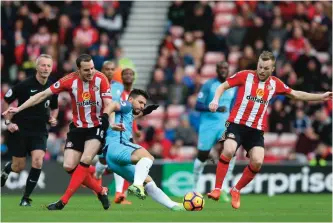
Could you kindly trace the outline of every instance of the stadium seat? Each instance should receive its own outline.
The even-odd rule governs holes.
[[[180,26],[171,26],[169,30],[169,31],[173,37],[178,38],[182,37],[182,36],[184,32],[184,28]]]
[[[320,63],[324,64],[322,63],[327,63],[329,60],[329,54],[326,52],[317,52],[316,55],[318,59],[320,62]]]
[[[220,14],[215,15],[214,24],[216,27],[227,26],[229,27],[231,24],[233,20],[234,16],[231,14],[220,13]]]
[[[201,76],[204,77],[212,77],[216,76],[216,66],[211,64],[206,64],[202,67],[201,72]]]
[[[268,132],[264,134],[265,142],[265,147],[270,147],[275,144],[277,143],[278,139],[278,135],[279,134],[275,133]]]
[[[227,2],[223,1],[219,1],[221,2],[216,3],[214,9],[213,8],[215,14],[216,13],[235,13],[236,11],[236,7],[234,2],[226,1]]]
[[[242,53],[238,51],[234,52],[230,52],[229,55],[228,60],[229,64],[236,65],[237,65],[239,59],[242,55]]]
[[[282,133],[279,139],[279,145],[281,146],[285,146],[294,147],[295,144],[297,140],[297,135],[293,133]]]
[[[225,60],[225,55],[223,53],[217,52],[207,52],[204,57],[204,63],[207,64],[214,64],[214,65],[219,62]]]
[[[167,109],[167,115],[168,119],[173,118],[180,118],[180,116],[184,113],[186,109],[184,105],[169,105]]]

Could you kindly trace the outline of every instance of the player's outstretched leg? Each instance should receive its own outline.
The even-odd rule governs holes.
[[[1,172],[1,186],[2,188],[5,184],[11,171],[12,171],[11,164],[12,166],[12,162],[7,162],[4,167],[2,171]]]
[[[145,191],[143,185],[144,182],[148,175],[151,166],[152,166],[154,158],[144,149],[139,149],[134,152],[133,151],[132,157],[137,155],[135,153],[140,156],[140,155],[144,157],[139,159],[135,166],[134,182],[133,183],[128,189],[128,191],[132,193],[142,200],[146,198]]]
[[[193,171],[194,186],[193,187],[195,191],[198,191],[198,183],[199,179],[203,172],[204,168],[206,164],[206,158],[205,160],[201,159],[200,161],[199,156],[199,155],[201,151],[199,151],[198,156],[195,160],[194,162]]]
[[[178,203],[173,201],[159,188],[157,186],[153,180],[148,176],[147,178],[149,182],[145,185],[145,189],[148,195],[152,197],[155,201],[170,209],[174,211],[185,211],[185,208],[184,208],[182,203]]]
[[[233,173],[233,170],[235,166],[236,161],[236,157],[234,157],[230,160],[228,170],[224,182],[223,180],[222,191],[221,197],[224,202],[230,202],[229,192],[230,190],[229,186],[227,184],[231,178]]]

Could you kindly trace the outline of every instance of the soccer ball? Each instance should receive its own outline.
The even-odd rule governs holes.
[[[197,192],[188,192],[184,197],[183,204],[184,208],[188,211],[200,211],[203,209],[205,202],[203,197],[202,194],[201,194]]]

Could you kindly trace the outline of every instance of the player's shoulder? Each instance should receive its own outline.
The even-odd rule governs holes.
[[[78,72],[76,71],[74,72],[72,72],[66,75],[60,79],[62,82],[69,81],[73,80],[78,78]]]
[[[112,80],[111,85],[114,86],[122,88],[123,86],[123,84],[117,81],[113,81]]]
[[[212,78],[208,80],[203,84],[203,86],[208,87],[209,87],[217,81],[217,79],[216,78]]]
[[[95,77],[98,77],[102,79],[103,80],[104,80],[108,81],[107,77],[101,72],[96,70]]]

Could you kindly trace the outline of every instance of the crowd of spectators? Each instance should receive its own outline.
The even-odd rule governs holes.
[[[151,75],[151,81],[147,87],[152,102],[160,104],[160,108],[147,119],[138,122],[143,126],[142,135],[137,141],[151,152],[157,158],[177,160],[191,160],[195,154],[200,113],[195,110],[196,98],[201,86],[206,80],[215,76],[215,63],[222,60],[229,61],[230,73],[245,69],[256,69],[256,62],[259,54],[264,50],[271,50],[277,59],[274,75],[278,77],[293,89],[313,92],[332,91],[332,3],[315,1],[294,2],[256,1],[235,1],[235,2],[201,1],[197,2],[175,1],[171,3],[168,12],[168,24],[165,35],[159,47],[159,54]],[[122,52],[118,45],[118,41],[126,25],[132,2],[117,1],[103,2],[77,2],[73,1],[57,2],[16,2],[6,1],[1,4],[2,21],[1,28],[1,97],[13,85],[34,74],[34,61],[41,52],[51,54],[55,61],[51,78],[56,80],[75,69],[75,59],[80,53],[87,52],[93,56],[96,68],[100,69],[105,60],[121,58]],[[267,153],[267,160],[312,160],[312,164],[331,159],[332,129],[332,102],[322,103],[306,103],[293,101],[283,96],[277,96],[269,106],[266,132],[282,135],[287,132],[296,135],[297,139],[293,142],[287,155],[270,157],[270,148]],[[71,119],[69,95],[64,94],[59,96],[59,125],[51,131],[48,144],[49,158],[59,159],[68,128],[68,123]],[[2,134],[2,155],[6,156],[5,134]]]

